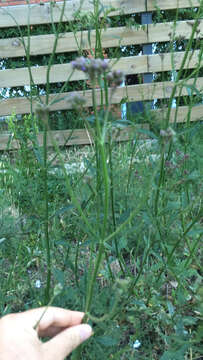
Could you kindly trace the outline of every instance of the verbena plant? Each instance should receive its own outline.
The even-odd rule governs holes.
[[[114,359],[193,359],[198,358],[201,326],[199,322],[202,291],[200,287],[200,243],[202,236],[202,177],[201,141],[197,134],[201,131],[201,125],[190,126],[190,111],[186,126],[169,125],[172,100],[176,89],[185,87],[190,77],[194,78],[194,85],[190,89],[193,95],[197,93],[195,82],[200,70],[202,51],[196,68],[186,79],[182,79],[184,65],[188,61],[194,37],[198,30],[198,21],[201,9],[196,13],[193,30],[180,69],[175,78],[174,89],[169,100],[169,106],[165,117],[155,129],[151,113],[145,113],[145,121],[149,120],[151,131],[133,130],[131,143],[120,145],[116,143],[121,127],[128,125],[128,121],[116,120],[112,114],[111,101],[118,87],[124,81],[122,72],[112,70],[103,56],[100,15],[107,19],[109,10],[102,9],[98,0],[94,0],[94,12],[89,15],[96,30],[96,47],[90,51],[96,57],[88,59],[81,56],[72,62],[73,71],[83,71],[88,75],[92,90],[93,115],[89,115],[85,108],[85,101],[76,94],[69,99],[94,140],[94,145],[84,158],[85,170],[80,174],[72,174],[50,130],[49,121],[52,104],[60,99],[58,94],[51,103],[49,99],[50,92],[49,75],[59,37],[64,11],[63,7],[58,27],[54,25],[55,41],[47,72],[46,103],[39,102],[35,112],[25,118],[24,125],[18,126],[13,115],[9,121],[9,128],[19,145],[19,150],[9,162],[7,156],[1,160],[4,166],[1,179],[2,227],[1,239],[2,263],[5,267],[0,270],[8,276],[2,281],[1,308],[3,313],[39,305],[52,304],[85,311],[85,319],[94,325],[94,335],[87,345],[73,352],[72,359],[101,359],[105,358]],[[141,142],[139,134],[150,136],[154,141]],[[43,128],[43,145],[39,146],[37,134]],[[27,48],[24,43],[27,59],[27,64],[30,69],[29,40]],[[59,299],[53,289],[60,283],[62,287]],[[53,151],[48,152],[47,140],[51,140]],[[100,101],[98,105],[97,86],[99,86]],[[36,286],[39,277],[43,286]],[[34,86],[30,70],[30,85]],[[19,236],[11,230],[17,227]],[[7,207],[3,199],[8,196]],[[81,47],[78,54],[83,55]],[[21,278],[28,279],[22,283]],[[64,90],[65,84],[59,93]]]

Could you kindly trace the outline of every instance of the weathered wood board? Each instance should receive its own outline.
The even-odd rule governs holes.
[[[167,23],[159,23],[155,25],[151,24],[147,25],[143,28],[135,29],[123,27],[113,28],[109,28],[102,32],[102,47],[105,48],[123,46],[144,44],[156,42],[167,42],[171,40],[171,34],[173,31],[173,22]],[[72,32],[68,33],[63,33],[59,38],[56,53],[61,53],[78,51],[78,43],[83,50],[90,48],[89,42],[88,31],[78,32],[74,35]],[[30,55],[43,55],[52,53],[55,37],[52,33],[48,35],[43,35],[31,36],[30,41]],[[25,56],[25,50],[22,42],[20,38],[10,38],[8,39],[0,39],[0,48],[1,58],[8,58]],[[176,28],[176,38],[181,36],[188,40],[192,31],[192,21],[178,21]],[[203,18],[199,23],[198,29],[199,33],[195,35],[195,38],[203,38]],[[96,40],[96,34],[95,30],[91,30],[90,37],[91,47],[94,48]],[[28,40],[25,36],[24,40],[26,48],[28,44]]]
[[[49,146],[53,146],[53,140],[59,146],[85,145],[94,144],[94,139],[93,132],[90,132],[85,129],[77,129],[75,130],[66,130],[50,131],[48,135],[47,144]],[[133,127],[129,126],[123,129],[115,129],[113,137],[117,142],[127,141],[127,140],[131,139],[136,129],[147,129],[150,127],[146,124],[140,124]],[[9,149],[15,150],[19,148],[19,143],[15,140],[13,140],[11,134],[4,132],[6,133],[0,134],[0,150],[8,149],[8,141],[9,143]],[[39,146],[42,146],[43,142],[43,133],[39,133],[38,140]]]
[[[8,7],[4,8],[0,8],[0,27],[12,27],[16,26],[16,22],[20,26],[27,25],[29,17],[29,25],[46,24],[56,22],[60,20],[61,11],[63,6],[63,1],[54,4],[54,6],[49,3],[31,4],[30,6],[26,5]],[[134,0],[101,0],[105,11],[112,8],[113,10],[109,14],[109,16],[114,16],[120,14],[125,14],[138,13],[146,11],[145,3],[146,2],[142,0],[136,3]],[[93,3],[88,0],[85,0],[80,8],[80,0],[66,0],[65,7],[64,15],[62,19],[63,22],[71,21],[75,18],[74,13],[80,9],[80,14],[86,14],[94,11]],[[103,14],[101,11],[101,18]]]
[[[116,63],[116,59],[110,60],[110,64],[113,64],[113,69],[123,71],[125,75],[153,72],[168,71],[173,69],[177,70],[180,68],[185,52],[177,52],[173,54],[169,53],[161,54],[136,56],[121,58]],[[10,87],[30,85],[30,80],[28,68],[18,68],[12,69],[0,70],[0,81],[1,87]],[[72,68],[71,64],[56,64],[51,67],[49,83],[65,82],[70,77],[71,81],[87,80],[86,74],[80,71],[76,71],[72,74]],[[46,83],[46,78],[47,66],[41,66],[37,67],[31,67],[31,71],[34,83],[37,85]],[[195,68],[198,61],[200,51],[198,50],[189,53],[188,60],[185,64],[184,68],[189,68],[187,69]],[[203,57],[201,62],[203,66]],[[175,66],[173,68],[172,62]]]
[[[49,3],[31,4],[30,6],[26,5],[4,7],[0,8],[0,27],[13,27],[17,24],[20,26],[27,25],[29,17],[29,21],[30,25],[45,24],[59,21],[63,2],[57,2],[52,9]],[[104,7],[111,7],[116,9],[109,14],[111,16],[118,15],[119,13],[124,14],[138,13],[148,11],[153,11],[157,8],[163,10],[181,8],[187,8],[193,6],[198,8],[200,4],[198,0],[155,0],[142,0],[138,1],[132,0],[103,0],[102,2]],[[79,10],[80,4],[80,0],[66,0],[64,15],[62,21],[64,22],[73,20],[75,11]],[[89,0],[85,0],[81,9],[81,13],[93,12],[93,6]]]
[[[173,41],[174,22],[163,23],[151,24],[137,28],[130,28],[122,27],[108,28],[102,32],[102,45],[104,49],[114,47],[133,45],[140,45],[157,42],[166,42]],[[45,24],[59,21],[63,2],[57,2],[52,9],[50,3],[14,6],[0,8],[0,28],[13,27],[17,25],[22,26],[27,24],[29,18],[30,25]],[[150,73],[176,70],[180,69],[185,53],[181,51],[173,54],[166,53],[131,57],[124,57],[114,64],[114,59],[110,60],[114,65],[114,69],[120,69],[127,75]],[[158,8],[162,10],[195,7],[200,7],[200,0],[142,0],[138,2],[134,0],[101,0],[106,10],[108,6],[114,8],[109,15],[141,13],[148,11],[154,11]],[[174,85],[173,81],[134,85],[118,88],[112,99],[112,104],[119,104],[123,98],[128,102],[170,98]],[[55,53],[78,52],[78,43],[83,50],[89,49],[88,31],[74,33],[61,33]],[[20,68],[0,70],[0,87],[3,88],[30,85],[29,73],[27,68]],[[30,113],[30,100],[23,97],[0,99],[0,116],[6,116],[13,113],[20,114]],[[51,67],[49,83],[65,82],[71,75],[71,81],[86,80],[85,74],[78,71],[72,73],[71,64],[58,64]],[[55,38],[53,34],[46,35],[30,36],[30,56],[47,55],[52,53]],[[7,39],[0,39],[0,53],[2,58],[25,57],[25,51],[22,41],[18,36]],[[177,21],[175,32],[175,39],[190,39],[194,21]],[[74,20],[74,12],[79,9],[80,0],[66,0],[63,22]],[[46,84],[47,66],[31,67],[33,82],[37,85]],[[91,141],[91,136],[82,130],[76,130],[67,144],[85,144]],[[65,110],[72,109],[68,99],[71,93],[63,93],[58,97],[62,100],[51,105],[50,111]],[[200,50],[196,50],[188,55],[184,68],[192,69],[202,64],[203,59],[199,59]],[[190,116],[190,121],[202,120],[203,104],[192,108]],[[53,132],[59,145],[63,145],[65,140],[70,134],[69,130]],[[177,122],[185,122],[188,112],[188,107],[178,107]],[[92,95],[91,90],[77,92],[85,97],[87,107],[92,107]],[[88,0],[84,0],[82,10],[84,14],[93,11],[93,4]],[[189,96],[187,87],[179,85],[174,96]],[[203,19],[200,19],[195,38],[203,39]],[[6,148],[9,134],[4,134],[1,138],[0,149]],[[90,34],[91,47],[95,48],[96,33],[93,29]],[[203,87],[203,78],[199,77],[194,85],[201,92]],[[96,90],[97,105],[100,105],[100,92]],[[175,109],[172,109],[170,122],[174,121]],[[153,110],[159,115],[164,116],[164,110]],[[55,98],[56,94],[51,94],[49,98],[52,103]],[[191,78],[186,84],[191,85],[195,82]],[[28,40],[25,36],[24,40],[27,47]],[[35,98],[33,104],[34,109],[37,102]],[[40,98],[45,103],[45,95]],[[19,144],[12,143],[15,149]],[[41,133],[38,141],[42,141]]]
[[[184,8],[199,7],[200,5],[200,1],[198,0],[157,0],[147,0],[147,11],[153,11],[157,9],[155,8],[158,8],[162,10],[167,10],[179,8]]]
[[[165,82],[160,82],[147,84],[133,85],[128,86],[124,87],[119,87],[113,96],[112,100],[112,104],[119,104],[122,99],[126,98],[126,102],[144,101],[149,100],[159,99],[170,98],[174,86],[174,82],[170,81]],[[11,98],[0,100],[0,116],[4,116],[12,114],[13,112],[17,114],[24,114],[30,112],[30,101],[23,97],[19,97],[15,98]],[[60,99],[62,100],[57,102],[50,106],[50,111],[63,110],[71,109],[72,106],[68,99],[73,93],[71,92],[67,92],[61,94],[57,96],[57,100]],[[77,93],[84,97],[86,101],[85,107],[92,107],[92,93],[91,89],[86,91],[78,91]],[[185,83],[185,86],[179,92],[180,88],[178,86],[176,91],[175,96],[188,96],[188,91]],[[198,90],[201,90],[203,86],[203,77],[197,79],[195,86]],[[100,106],[100,92],[97,88],[96,92],[97,102]],[[56,94],[51,94],[49,99],[49,103],[56,100]],[[186,84],[190,85],[194,83],[194,79],[190,79]],[[33,99],[33,104],[34,109],[38,100]],[[41,96],[41,101],[45,102],[45,96]]]
[[[94,140],[92,134],[84,129],[78,129],[73,131],[71,130],[55,131],[51,131],[51,136],[48,137],[48,146],[53,146],[52,137],[59,146],[86,145],[92,144]],[[126,141],[132,138],[134,132],[138,129],[142,128],[147,129],[149,125],[145,124],[138,124],[134,127],[128,127],[115,134],[115,138],[118,142],[122,141]],[[9,138],[11,140],[9,148],[14,150],[19,148],[19,144],[17,141],[13,140],[11,134],[4,132],[6,133],[0,134],[0,150],[7,150]],[[198,105],[200,106],[195,106],[191,109],[190,120],[191,121],[203,120],[203,105]],[[188,106],[179,107],[177,117],[177,122],[185,122],[187,118],[188,113],[190,110]],[[156,114],[159,119],[160,115],[164,116],[166,112],[166,109],[161,110],[160,109],[151,111]],[[176,108],[171,110],[170,123],[174,122]],[[38,136],[39,145],[41,146],[43,141],[43,135],[41,132]]]

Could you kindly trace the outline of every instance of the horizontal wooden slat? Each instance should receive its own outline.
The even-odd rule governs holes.
[[[113,69],[116,70],[122,70],[126,74],[134,74],[143,73],[148,71],[147,60],[147,56],[143,56],[121,58],[116,64],[114,59],[110,60],[110,64],[114,64]],[[18,86],[29,85],[29,74],[27,68],[21,68],[17,69],[9,69],[0,71],[0,87],[13,87]],[[50,83],[63,82],[71,75],[72,69],[71,64],[58,64],[52,66],[50,73]],[[35,84],[42,84],[46,83],[46,76],[47,66],[41,66],[39,67],[32,67],[31,70],[33,78]],[[87,75],[81,71],[75,71],[71,77],[70,81],[75,81],[87,79]]]
[[[65,145],[69,146],[74,145],[87,145],[92,143],[93,139],[90,133],[83,129],[73,130],[53,131],[51,132],[52,136],[59,146],[63,146]],[[136,127],[128,127],[120,131],[119,136],[117,134],[117,141],[124,141],[128,140],[132,138],[132,134],[136,129],[143,128],[148,128],[148,124],[137,124]],[[198,106],[194,106],[191,111],[190,117],[190,121],[194,121],[203,120],[203,104]],[[184,122],[187,120],[187,116],[189,109],[187,106],[178,107],[177,122]],[[0,134],[0,150],[6,150],[10,135],[9,133]],[[162,110],[155,110],[151,111],[158,117],[156,118],[164,117],[166,110]],[[10,149],[14,150],[19,148],[18,141],[12,140],[10,144]],[[173,123],[174,121],[176,108],[171,110],[170,122]],[[43,135],[41,132],[38,136],[39,145],[42,145],[43,139]],[[51,137],[48,137],[48,146],[52,145]],[[69,141],[66,140],[69,139]]]
[[[18,68],[16,69],[8,69],[0,71],[0,87],[11,87],[29,85],[30,81],[28,68]],[[58,64],[56,65],[52,65],[50,73],[50,83],[63,82],[67,80],[72,73],[72,68],[71,64]],[[31,71],[34,83],[37,85],[46,83],[46,78],[47,66],[42,66],[38,67],[31,67]],[[87,77],[83,72],[75,71],[71,77],[71,81],[83,80],[87,78]]]
[[[77,129],[73,131],[71,130],[65,130],[51,131],[50,134],[48,132],[47,146],[53,146],[53,142],[52,139],[60,146],[84,145],[88,145],[94,143],[94,139],[91,133],[84,129]],[[128,140],[132,138],[132,134],[136,131],[136,128],[143,129],[147,129],[150,127],[146,124],[140,124],[133,127],[129,126],[123,129],[115,129],[114,139],[119,142]],[[9,138],[10,140],[10,135],[7,131],[7,133],[0,134],[0,150],[3,150],[7,149]],[[19,148],[19,143],[15,140],[11,140],[9,149],[13,149],[14,150]],[[38,138],[39,146],[42,146],[43,142],[43,133],[39,133]]]
[[[109,28],[102,33],[102,47],[105,48],[121,46],[144,44],[148,43],[157,42],[169,41],[174,25],[172,21],[168,23],[163,23],[154,25],[152,24],[139,29],[130,29],[125,27],[113,28]],[[79,50],[78,49],[77,41],[81,45],[84,50],[89,48],[88,35],[88,31],[83,31],[81,40],[81,32],[76,33],[77,43],[73,33],[65,33],[60,36],[56,50],[56,53],[61,53],[75,51]],[[31,36],[30,41],[30,55],[40,55],[52,53],[55,36],[51,34],[52,35],[45,35]],[[16,38],[12,38],[8,39],[0,39],[0,50],[1,58],[25,56],[25,52],[20,39]],[[193,21],[181,21],[177,23],[176,36],[182,36],[186,39],[190,38]],[[95,48],[96,34],[95,30],[92,30],[90,35],[92,48]],[[198,37],[203,38],[203,20],[200,20]],[[25,37],[25,42],[27,46],[27,38]]]
[[[43,4],[34,4],[30,5],[30,10],[28,5],[15,6],[4,8],[0,8],[0,27],[10,27],[17,26],[13,18],[15,18],[16,22],[20,25],[27,25],[28,21],[29,11],[30,11],[30,23],[31,25],[52,23],[52,17],[54,22],[58,22],[60,18],[61,10],[64,2],[59,2],[61,3],[54,4],[53,10],[53,14],[51,17],[51,8],[49,3]],[[108,15],[114,16],[120,13],[125,14],[137,13],[141,12],[146,11],[145,2],[144,0],[137,2],[133,0],[125,0],[127,1],[119,0],[102,0],[102,3],[105,9],[106,10],[112,8],[116,9]],[[66,0],[65,10],[63,18],[63,22],[74,20],[74,13],[79,9],[80,5],[80,0]],[[90,12],[94,12],[93,3],[88,0],[85,0],[81,8],[81,15]]]
[[[198,106],[194,106],[191,110],[190,117],[190,121],[195,122],[193,121],[203,120],[203,105],[196,105]],[[189,111],[189,107],[187,106],[179,106],[178,108],[177,117],[177,121],[178,123],[182,123],[187,121],[187,116]],[[153,110],[152,112],[156,114],[157,114],[157,118],[160,118],[164,119],[165,114],[166,116],[167,109],[159,109],[157,110]],[[171,108],[170,121],[172,123],[173,123],[175,119],[175,113],[176,109],[174,107],[172,110]]]
[[[174,57],[174,69],[179,70],[185,52],[177,52],[172,55],[170,53],[162,54],[137,56],[122,58],[116,63],[114,58],[109,62],[114,64],[113,69],[123,71],[125,75],[134,74],[139,74],[149,72],[156,72],[172,70],[172,56]],[[16,69],[8,69],[0,71],[0,87],[11,87],[29,85],[30,82],[29,77],[29,73],[27,68],[20,68]],[[50,83],[64,82],[71,75],[72,69],[71,64],[58,64],[52,66],[50,73]],[[39,67],[32,67],[31,70],[34,83],[37,85],[46,83],[46,76],[47,66],[41,66]],[[188,57],[189,61],[186,62],[185,67],[189,69],[194,68],[198,62],[199,50],[190,53]],[[73,81],[83,80],[87,78],[86,74],[80,71],[75,71],[72,75],[70,80]]]
[[[102,37],[102,46],[105,48],[112,47],[116,47],[121,45],[126,45],[147,43],[147,30],[139,29],[141,30],[134,30],[124,27],[118,28],[110,28],[103,32]],[[30,55],[39,55],[48,54],[52,53],[55,36],[51,34],[52,35],[44,35],[32,36],[30,39]],[[0,50],[1,58],[25,56],[25,52],[23,46],[21,42],[18,38],[12,38],[8,39],[0,39]],[[60,36],[56,50],[56,53],[60,53],[78,51],[78,46],[74,35],[71,31],[70,33],[64,33]],[[77,40],[80,45],[80,42],[83,50],[84,50],[89,48],[88,35],[88,31],[83,31],[81,40],[81,32],[79,32],[76,35]],[[96,34],[95,30],[91,30],[91,40],[92,48],[96,47],[95,46],[96,38]],[[27,38],[25,38],[25,42],[27,46]]]
[[[184,8],[199,7],[200,5],[200,0],[159,0],[147,0],[147,11],[152,11],[157,9],[158,8],[162,10],[167,10],[179,8]]]
[[[128,100],[126,102],[142,101],[149,100],[169,98],[175,83],[169,81],[167,82],[161,82],[148,84],[134,85],[123,87],[118,88],[112,99],[112,104],[119,104],[122,99],[128,96]],[[13,112],[17,114],[24,114],[30,112],[30,104],[29,100],[23,97],[16,98],[12,98],[8,99],[0,100],[0,116],[4,116],[12,114]],[[62,93],[59,97],[61,101],[54,103],[51,107],[51,111],[71,109],[71,105],[68,101],[68,97],[73,93],[70,92],[68,93]],[[84,92],[81,91],[77,93],[85,97],[86,101],[86,106],[91,108],[92,104],[92,90],[88,90]],[[196,84],[196,89],[201,90],[203,86],[203,77],[197,79]],[[188,92],[186,86],[184,86],[181,92],[181,96],[182,95],[188,96]],[[101,91],[97,90],[97,100],[99,106],[100,104],[100,92]],[[194,79],[190,79],[187,83],[189,85],[194,83]],[[54,101],[55,95],[52,94],[50,97],[50,101]],[[180,96],[178,89],[177,90],[175,96]],[[45,102],[45,97],[43,96],[40,98]],[[33,99],[33,105],[35,102]]]
[[[118,10],[110,13],[111,17],[120,13],[126,14],[137,13],[148,11],[152,11],[156,10],[156,6],[162,10],[173,9],[178,8],[189,8],[193,6],[198,7],[200,4],[199,0],[156,0],[156,2],[153,0],[149,0],[146,2],[147,8],[145,4],[145,0],[136,1],[134,0],[103,0],[102,3],[105,7],[110,6]],[[0,27],[11,27],[16,26],[14,19],[14,17],[16,21],[20,26],[27,25],[28,19],[29,9],[28,5],[19,5],[17,6],[12,6],[4,8],[0,8]],[[42,4],[34,4],[30,5],[30,24],[33,25],[42,24],[46,24],[52,22],[50,11],[50,3]],[[80,2],[79,0],[67,0],[65,10],[63,21],[70,21],[74,18],[73,13],[78,9]],[[60,15],[62,6],[62,2],[55,4],[53,11],[53,21],[58,23]],[[93,6],[89,0],[85,0],[83,4],[81,12],[85,13],[89,12],[93,10]],[[8,11],[10,14],[9,16]]]
[[[180,51],[182,52],[167,53],[157,54],[148,56],[148,72],[160,72],[165,71],[176,70],[180,69],[181,64],[183,60],[185,53],[185,52]],[[200,51],[198,50],[190,52],[189,53],[184,68],[191,69],[196,67],[196,65],[200,62],[203,66],[203,58],[199,60],[199,57]]]
[[[171,34],[173,34],[174,23],[173,22],[169,22],[167,23],[159,23],[155,25],[151,24],[148,25],[148,34],[149,32],[148,41],[149,43],[170,41],[171,39]],[[193,19],[188,21],[181,21],[177,22],[176,27],[175,34],[175,38],[182,37],[185,39],[189,39],[191,35],[192,29],[194,23]],[[200,37],[198,38],[203,38],[203,20],[201,20],[200,19],[198,28],[199,34],[195,34],[195,38]]]
[[[115,59],[110,60],[110,64],[114,64],[113,69],[118,70],[118,69],[124,71],[125,74],[134,74],[147,72],[147,56],[139,56],[135,57],[131,57],[121,58],[115,65]],[[29,74],[27,68],[21,68],[17,69],[9,69],[0,71],[0,87],[13,87],[18,86],[29,85]],[[50,76],[50,83],[63,82],[71,75],[72,69],[71,64],[58,64],[51,67]],[[46,76],[47,66],[41,66],[39,67],[32,67],[31,70],[33,78],[35,84],[42,84],[46,83]],[[70,81],[75,81],[87,79],[87,75],[81,71],[74,71],[71,77]]]

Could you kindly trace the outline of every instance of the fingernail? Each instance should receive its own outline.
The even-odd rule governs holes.
[[[82,324],[81,326],[80,324],[80,337],[82,341],[84,341],[89,338],[92,334],[92,329],[90,325],[86,324]]]

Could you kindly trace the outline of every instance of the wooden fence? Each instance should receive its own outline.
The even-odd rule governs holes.
[[[107,28],[102,34],[102,44],[103,48],[133,45],[141,45],[150,43],[169,42],[171,38],[171,34],[173,27],[173,22],[146,25],[137,29],[124,27]],[[50,13],[50,3],[0,7],[0,28],[13,28],[17,22],[19,26],[26,25],[29,17],[30,25],[46,24],[59,21],[62,6],[62,2],[57,2],[52,15]],[[170,53],[124,57],[119,60],[113,68],[123,70],[126,75],[150,73],[175,70],[179,70],[185,52],[175,52],[173,61]],[[132,0],[102,0],[104,6],[110,5],[116,9],[110,15],[142,13],[148,11],[155,11],[158,7],[162,10],[181,8],[198,7],[200,6],[200,0],[142,0],[138,1]],[[118,88],[112,100],[113,104],[118,104],[127,96],[129,102],[133,102],[158,99],[165,99],[170,97],[174,85],[173,81],[167,81],[147,84],[132,85]],[[28,68],[21,68],[0,70],[0,88],[16,87],[30,84]],[[13,113],[20,114],[30,113],[30,100],[21,96],[15,98],[5,98],[0,101],[0,116],[7,116]],[[14,37],[0,40],[0,58],[19,58],[25,56],[25,51],[19,37]],[[52,53],[55,34],[31,36],[30,41],[30,54],[34,56]],[[78,50],[77,41],[81,42],[81,31],[75,34],[68,32],[61,35],[55,53],[66,53]],[[50,83],[64,82],[71,73],[71,64],[57,64],[52,66],[50,74]],[[194,21],[177,21],[175,36],[189,39],[192,31]],[[32,75],[35,85],[46,84],[46,66],[31,67]],[[80,0],[67,0],[63,20],[65,22],[72,21],[74,12],[80,4]],[[194,69],[198,61],[200,50],[192,51],[185,66],[189,69]],[[191,122],[203,118],[203,105],[192,107],[191,116]],[[70,105],[65,99],[52,105],[51,111],[70,109]],[[187,116],[188,106],[181,106],[178,111],[177,122],[184,122]],[[54,135],[59,141],[59,145],[63,145],[68,132],[55,131]],[[88,31],[82,31],[82,49],[89,49]],[[85,80],[84,72],[74,71],[71,81]],[[74,142],[80,144],[89,143],[89,135],[80,132],[83,140],[75,138]],[[87,108],[92,106],[91,90],[82,92],[87,101]],[[200,19],[196,35],[200,40],[203,36],[203,20]],[[1,138],[0,150],[5,148],[10,134],[4,134]],[[84,13],[93,10],[89,0],[85,0],[82,9]],[[203,87],[203,77],[199,77],[194,85],[200,92]],[[90,34],[92,47],[94,48],[96,37],[94,29]],[[189,96],[188,88],[182,87],[181,96]],[[67,97],[71,93],[61,93],[60,98]],[[171,110],[171,121],[173,121],[175,109]],[[186,83],[189,85],[193,84],[193,78]],[[178,87],[175,96],[180,95]],[[24,40],[27,45],[28,40],[25,36]],[[17,148],[17,144],[13,142],[13,147]],[[51,93],[50,100],[55,96]],[[71,140],[67,144],[74,144]],[[125,133],[123,139],[127,139]],[[98,93],[98,104],[100,98]]]

